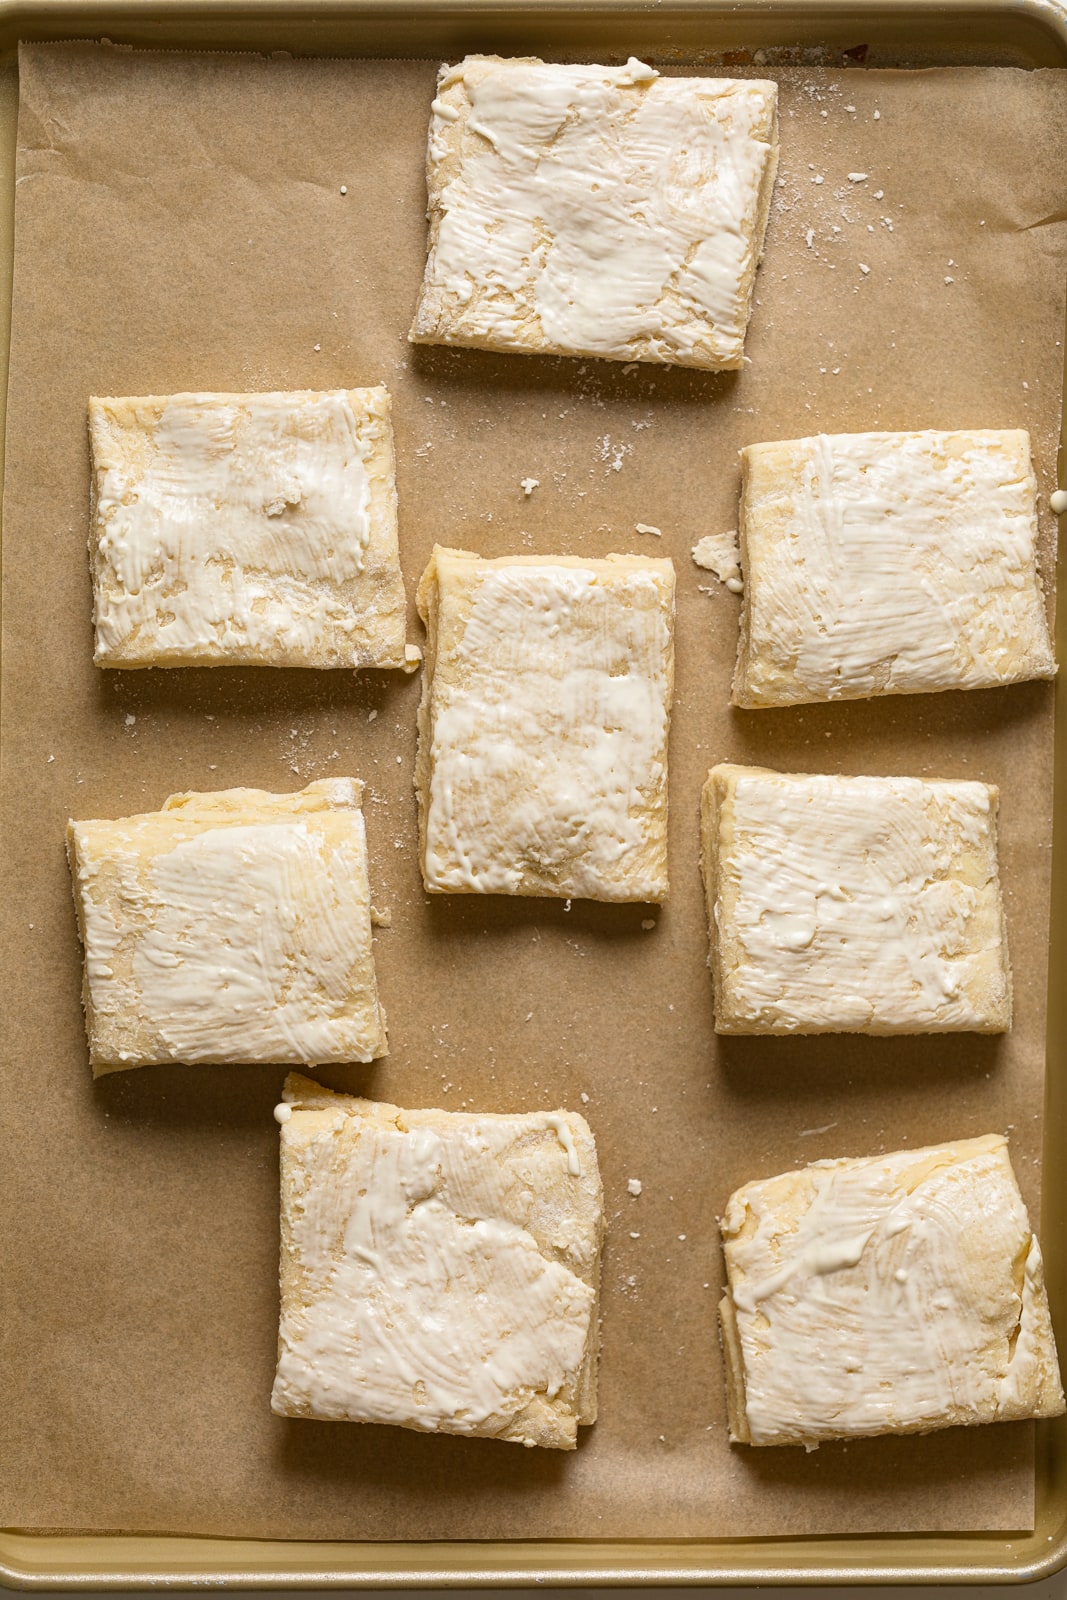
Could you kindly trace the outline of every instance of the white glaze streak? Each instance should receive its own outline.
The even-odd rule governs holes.
[[[437,892],[518,893],[652,902],[666,897],[666,761],[673,674],[672,638],[674,575],[670,561],[636,558],[487,561],[438,549],[418,593],[432,642],[420,724],[419,786],[423,817],[423,862],[426,887]]]
[[[556,1134],[566,1154],[568,1172],[574,1176],[581,1176],[581,1164],[577,1149],[568,1124],[564,1118],[557,1114],[546,1114],[546,1123]]]
[[[1010,984],[995,849],[996,791],[981,783],[774,773],[726,765],[709,774],[704,806],[705,868],[711,905],[717,1029],[721,1032],[908,1032],[965,1030],[1002,1031],[1010,1024]]]
[[[1002,1137],[992,1137],[861,1160],[832,1161],[744,1187],[729,1200],[723,1223],[729,1290],[743,1371],[731,1373],[744,1397],[743,1418],[735,1415],[733,1435],[755,1444],[817,1443],[821,1440],[1060,1413],[1063,1401],[1036,1237],[1032,1236]]]
[[[1036,490],[1027,435],[1021,431],[836,435],[754,446],[743,451],[742,546],[746,596],[734,693],[735,703],[748,707],[995,685],[1055,674],[1055,665],[1035,563]]]
[[[663,78],[633,59],[621,70],[472,56],[441,74],[429,139],[431,242],[422,298],[411,337],[417,340],[683,364],[711,368],[740,366],[776,157],[776,84],[758,81]]]
[[[284,1414],[396,1424],[427,1431],[485,1435],[572,1449],[577,1421],[592,1420],[588,1370],[593,1348],[601,1196],[591,1136],[583,1120],[566,1113],[509,1117],[402,1111],[316,1091],[306,1109],[299,1097],[283,1130],[283,1304],[273,1408]],[[580,1142],[592,1174],[579,1182],[570,1157]]]
[[[384,389],[239,395],[192,394],[89,402],[94,472],[94,505],[91,540],[98,664],[116,666],[245,663],[327,666],[404,665],[404,598],[398,563],[389,394]]]
[[[377,1000],[372,954],[365,840],[358,782],[336,778],[311,785],[296,796],[278,796],[245,790],[170,798],[161,812],[109,822],[71,823],[70,846],[86,956],[86,1015],[95,1072],[160,1062],[306,1062],[368,1060],[385,1051],[384,1025]]]

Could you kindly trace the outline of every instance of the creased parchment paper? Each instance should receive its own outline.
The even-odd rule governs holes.
[[[697,1536],[1029,1527],[1033,1496],[1032,1429],[1021,1424],[799,1451],[728,1448],[715,1311],[722,1274],[716,1220],[735,1185],[809,1161],[1007,1129],[1028,1204],[1038,1206],[1052,731],[1049,685],[746,714],[727,709],[739,601],[688,557],[698,538],[735,528],[739,445],[822,430],[1029,426],[1044,496],[1053,485],[1063,318],[1067,84],[1053,71],[795,72],[782,76],[782,166],[743,373],[731,376],[410,348],[405,340],[424,260],[424,142],[436,64],[134,54],[97,46],[32,47],[22,53],[8,469],[4,500],[3,907],[7,987],[3,1159],[4,1403],[0,1411],[0,1523],[13,1526],[344,1538]],[[65,820],[156,808],[171,791],[248,784],[284,790],[334,772],[365,778],[374,901],[393,916],[375,940],[392,1053],[378,1066],[323,1074],[326,1081],[412,1106],[584,1109],[599,1139],[608,1216],[600,1419],[572,1455],[378,1428],[277,1419],[268,1410],[276,1334],[278,1068],[153,1068],[90,1081],[79,1001],[80,959],[62,844]],[[395,395],[403,562],[411,592],[435,539],[486,553],[643,551],[674,557],[679,576],[677,697],[671,760],[671,899],[665,909],[423,896],[418,882],[412,774],[417,677],[263,670],[97,672],[90,659],[87,395],[379,384]],[[985,778],[1002,786],[1002,864],[1016,986],[1016,1026],[1009,1037],[715,1041],[696,845],[699,784],[720,758],[798,769]]]

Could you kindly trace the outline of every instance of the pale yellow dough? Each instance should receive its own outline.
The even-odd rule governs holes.
[[[343,391],[234,394],[195,393],[160,397],[92,399],[89,404],[93,496],[90,541],[97,665],[110,667],[252,665],[326,668],[405,667],[405,597],[399,564],[390,395],[383,387]]]
[[[740,368],[757,264],[761,255],[778,156],[777,85],[769,81],[664,76],[633,58],[623,67],[548,64],[538,59],[475,55],[440,71],[428,142],[429,245],[426,273],[410,338],[493,350],[587,356],[715,369]]]
[[[370,1060],[386,1053],[385,1018],[378,1002],[371,941],[370,893],[359,781],[339,778],[316,781],[294,795],[243,789],[171,796],[160,811],[116,820],[69,822],[68,849],[85,964],[83,998],[93,1075],[164,1062],[313,1064]]]
[[[874,1434],[923,1432],[955,1425],[1060,1415],[1065,1407],[1037,1240],[1030,1228],[1003,1136],[993,1135],[881,1156],[818,1162],[809,1167],[746,1185],[731,1196],[722,1223],[728,1287],[720,1306],[731,1440],[757,1445],[802,1444]]]
[[[600,1255],[603,1231],[603,1198],[593,1137],[583,1117],[567,1111],[510,1115],[413,1111],[326,1091],[297,1074],[289,1076],[277,1114],[281,1127],[281,1321],[272,1410],[285,1416],[393,1424],[425,1432],[473,1435],[559,1449],[575,1449],[577,1428],[595,1421]]]
[[[421,863],[426,890],[441,893],[497,893],[620,901],[662,901],[667,895],[667,748],[673,681],[674,568],[669,560],[614,555],[602,560],[571,557],[508,557],[488,561],[466,552],[436,547],[418,588],[418,606],[427,628],[426,667],[420,708],[416,784],[419,799]]]
[[[725,1034],[858,1032],[873,1034],[1008,1030],[1011,1020],[1011,982],[996,854],[997,789],[978,782],[794,774],[723,764],[710,771],[701,797],[702,857],[710,931],[716,1031]]]
[[[1055,675],[1056,667],[1036,565],[1037,495],[1028,434],[1018,429],[820,436],[751,446],[743,450],[740,537],[744,595],[733,701],[747,708],[893,694],[988,687]]]

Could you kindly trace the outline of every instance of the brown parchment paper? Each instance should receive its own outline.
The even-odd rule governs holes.
[[[405,340],[424,260],[424,141],[436,64],[137,54],[93,46],[27,47],[21,59],[14,313],[3,550],[4,1044],[0,1524],[28,1527],[348,1538],[697,1536],[1030,1527],[1033,1507],[1032,1428],[1018,1424],[801,1451],[728,1448],[715,1314],[722,1273],[716,1220],[735,1185],[815,1159],[1007,1129],[1026,1200],[1037,1209],[1051,804],[1051,688],[1047,685],[750,714],[727,708],[739,603],[688,558],[698,537],[735,526],[739,445],[822,430],[1027,425],[1043,492],[1053,487],[1064,304],[1067,83],[1054,71],[783,72],[782,166],[743,373],[727,376],[409,347]],[[284,791],[327,773],[365,778],[374,900],[393,914],[375,940],[392,1053],[377,1066],[322,1074],[326,1081],[413,1106],[584,1109],[599,1140],[608,1211],[600,1420],[572,1455],[397,1430],[275,1419],[268,1408],[276,1334],[278,1068],[154,1068],[90,1081],[79,1002],[80,958],[63,850],[65,820],[153,809],[173,790],[251,784]],[[86,396],[376,384],[395,395],[402,552],[411,593],[435,539],[487,553],[638,550],[673,556],[679,574],[676,707],[671,749],[671,897],[666,908],[424,897],[418,881],[412,778],[416,676],[255,670],[98,672],[91,663]],[[697,795],[708,765],[723,758],[805,770],[983,777],[1002,786],[1002,861],[1017,998],[1010,1037],[715,1041],[697,855]]]

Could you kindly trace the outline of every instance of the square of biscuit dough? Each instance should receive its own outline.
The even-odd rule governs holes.
[[[867,1158],[819,1161],[806,1168],[745,1185],[730,1198],[722,1221],[727,1287],[720,1305],[730,1440],[757,1445],[818,1445],[822,1440],[930,1431],[950,1426],[1059,1415],[1065,1408],[1037,1238],[1032,1232],[1002,1135],[993,1135]]]
[[[159,811],[114,820],[70,821],[68,851],[84,957],[83,999],[93,1075],[159,1063],[287,1063],[367,1062],[386,1053],[385,1018],[378,1001],[372,950],[370,895],[360,781],[338,778],[314,782],[298,793],[276,794],[250,789],[173,795]]]
[[[1011,1027],[1011,984],[996,849],[997,789],[981,782],[795,774],[724,764],[710,771],[701,797],[702,857],[710,931],[716,1031],[725,1034],[1001,1032]]]
[[[537,60],[475,55],[440,71],[427,144],[429,243],[425,277],[410,338],[415,342],[452,344],[505,352],[545,353],[674,364],[707,369],[740,368],[777,165],[777,85],[771,81],[664,76],[632,58],[625,67],[550,64]]]
[[[484,560],[467,552],[436,547],[418,588],[418,606],[427,628],[426,664],[420,708],[416,782],[419,800],[421,865],[426,890],[441,893],[487,893],[646,902],[662,901],[667,895],[667,747],[673,680],[674,568],[669,560],[613,555],[603,559],[523,556]]]
[[[393,1424],[423,1432],[471,1435],[562,1449],[575,1449],[577,1428],[596,1418],[599,1274],[604,1202],[592,1133],[582,1117],[566,1111],[509,1115],[402,1109],[321,1089],[303,1077],[290,1075],[276,1116],[281,1124],[281,1318],[272,1410],[283,1416]]]
[[[93,488],[89,549],[94,598],[95,661],[105,667],[253,665],[326,668],[405,666],[405,597],[399,564],[390,395],[381,387],[345,391],[235,394],[203,393],[137,398],[93,398],[89,404]]]
[[[1036,561],[1036,488],[1028,434],[1018,429],[837,435],[752,445],[742,451],[742,489],[739,530],[744,592],[733,702],[747,708],[894,694],[988,687],[1055,675],[1056,667]]]

